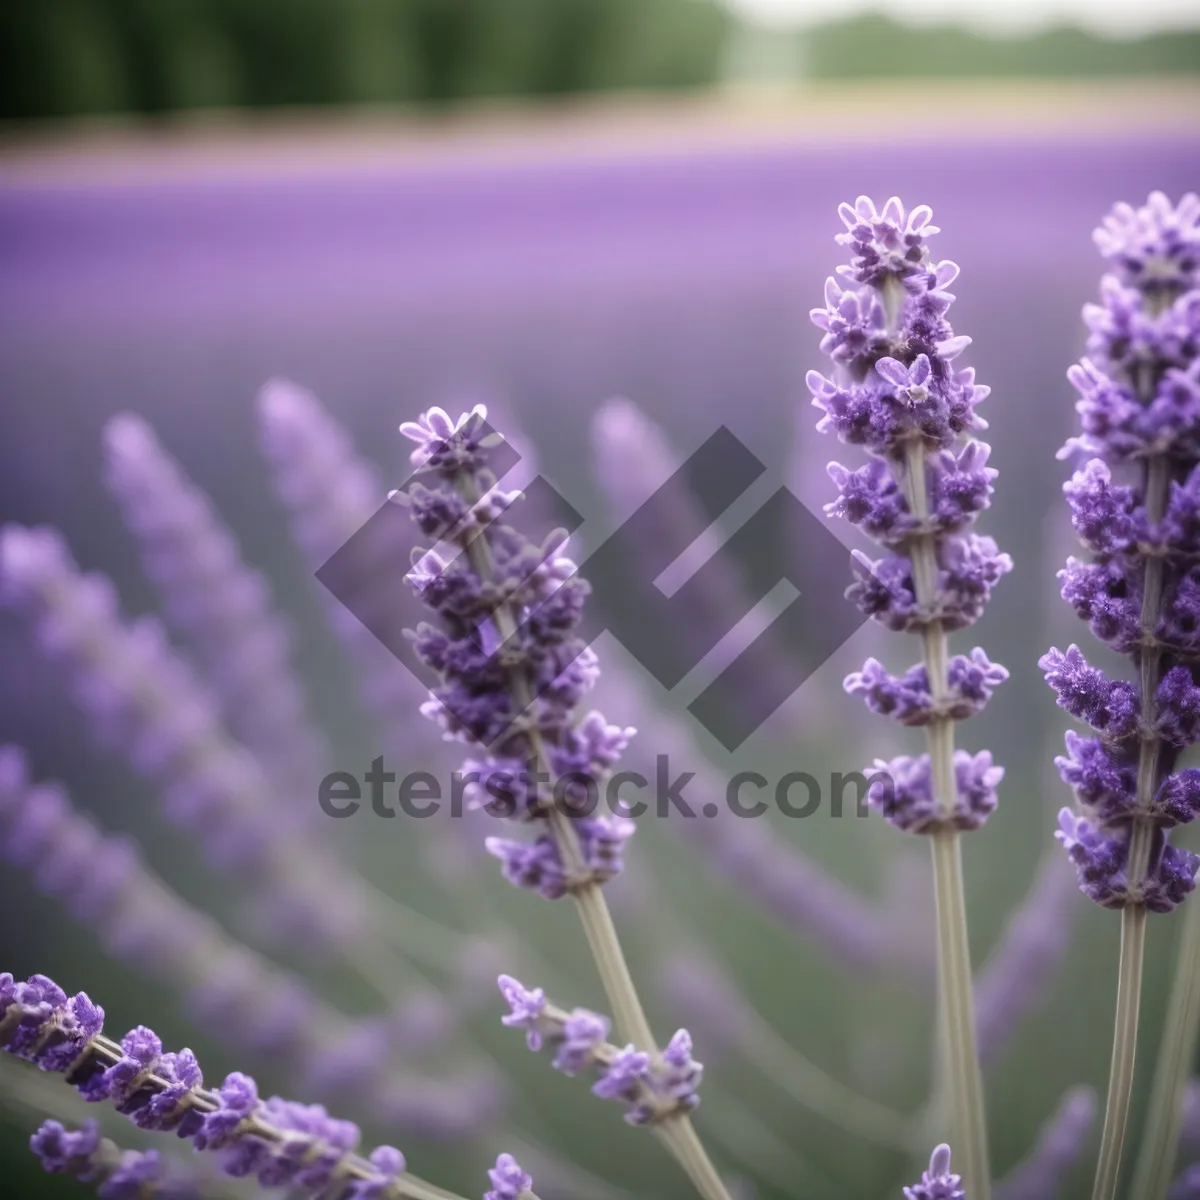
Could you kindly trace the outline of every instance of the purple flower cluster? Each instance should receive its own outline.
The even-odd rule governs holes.
[[[1047,652],[1040,663],[1061,707],[1096,731],[1094,739],[1067,734],[1067,754],[1055,762],[1086,816],[1063,810],[1057,836],[1075,865],[1083,892],[1102,906],[1119,908],[1133,901],[1159,913],[1172,910],[1193,888],[1200,857],[1167,844],[1166,831],[1200,814],[1200,771],[1175,769],[1180,753],[1200,740],[1200,692],[1194,670],[1200,651],[1200,368],[1200,198],[1190,194],[1176,206],[1156,192],[1141,210],[1118,204],[1094,237],[1111,270],[1101,283],[1101,304],[1087,306],[1088,356],[1070,370],[1083,430],[1063,451],[1093,454],[1064,487],[1075,530],[1091,558],[1071,558],[1059,575],[1063,596],[1101,641],[1132,660],[1140,687],[1090,666],[1077,646]],[[1148,861],[1131,866],[1131,841],[1138,826],[1150,832]]]
[[[930,1159],[929,1168],[923,1173],[920,1182],[904,1189],[905,1200],[966,1200],[966,1194],[962,1186],[961,1177],[950,1170],[951,1152],[949,1145],[941,1144],[935,1148]]]
[[[256,757],[228,736],[215,701],[187,661],[172,648],[160,624],[152,619],[124,621],[115,587],[102,575],[80,573],[63,538],[53,529],[0,528],[0,598],[26,615],[45,654],[66,669],[77,704],[87,713],[98,739],[114,745],[159,789],[166,817],[197,840],[215,869],[239,875],[256,887],[263,924],[278,938],[301,937],[311,944],[331,947],[367,936],[369,920],[363,887],[300,824],[297,804],[278,798]]]
[[[102,1035],[103,1011],[83,993],[70,997],[48,977],[36,975],[21,984],[6,973],[0,975],[0,1049],[64,1076],[89,1102],[107,1101],[144,1131],[173,1132],[198,1150],[214,1152],[223,1171],[233,1177],[254,1177],[263,1188],[292,1188],[292,1194],[318,1194],[338,1183],[342,1200],[392,1200],[412,1194],[401,1180],[407,1169],[403,1153],[389,1146],[378,1147],[365,1159],[355,1153],[361,1134],[356,1124],[332,1117],[322,1106],[301,1104],[275,1096],[263,1100],[252,1077],[234,1071],[216,1090],[205,1090],[199,1065],[191,1051],[165,1052],[155,1032],[139,1025],[115,1044]],[[50,1170],[83,1169],[96,1150],[89,1129],[70,1135],[53,1123],[34,1139],[34,1148]],[[492,1179],[500,1197],[517,1196],[530,1185],[522,1173],[521,1189],[513,1190],[515,1163],[503,1156]],[[149,1170],[148,1166],[130,1161],[127,1171]],[[113,1197],[150,1194],[113,1191]]]
[[[699,1104],[698,1090],[704,1067],[692,1058],[692,1039],[686,1029],[677,1030],[661,1054],[652,1055],[629,1045],[622,1049],[606,1041],[611,1026],[608,1018],[578,1007],[569,1013],[550,1004],[541,988],[529,990],[511,976],[501,975],[497,984],[511,1011],[501,1019],[505,1026],[524,1030],[530,1049],[536,1051],[546,1046],[554,1051],[552,1067],[572,1077],[589,1068],[598,1072],[592,1091],[597,1097],[625,1102],[627,1122],[636,1125],[654,1124],[681,1113],[689,1112]]]
[[[502,1154],[488,1173],[492,1188],[485,1195],[483,1200],[519,1200],[532,1186],[532,1179],[511,1154]]]
[[[956,750],[953,759],[956,783],[956,795],[953,809],[948,814],[942,811],[935,796],[929,755],[899,756],[889,761],[875,760],[869,777],[868,800],[892,825],[906,832],[924,834],[949,826],[964,832],[980,828],[998,804],[997,788],[1004,775],[1004,768],[994,765],[991,753],[985,750],[973,755],[963,750]]]
[[[831,376],[810,372],[807,384],[822,415],[817,427],[869,452],[871,461],[854,470],[833,462],[828,468],[839,495],[825,510],[857,526],[887,551],[878,561],[854,551],[854,581],[846,594],[865,614],[891,630],[923,634],[965,629],[979,619],[996,583],[1012,564],[992,540],[971,531],[977,515],[989,505],[995,471],[987,466],[988,447],[970,437],[984,427],[975,410],[989,392],[957,360],[971,339],[955,335],[946,316],[955,296],[946,290],[959,273],[955,263],[932,261],[926,240],[938,231],[926,206],[907,213],[895,197],[880,210],[865,196],[839,210],[847,231],[837,239],[852,250],[852,263],[838,269],[848,287],[831,278],[826,285],[826,307],[812,311],[812,321],[824,331],[820,349],[834,362]],[[874,658],[845,680],[846,691],[862,696],[870,709],[912,726],[961,720],[980,711],[1008,673],[977,648],[948,662],[944,679],[931,680],[924,664],[894,677]],[[929,758],[898,760],[890,766],[899,783],[888,791],[872,788],[872,801],[898,828],[929,834],[942,827],[977,828],[993,808],[1000,771],[987,757],[958,756],[959,795],[949,811],[931,792]]]
[[[417,552],[408,579],[419,596],[439,616],[439,626],[421,624],[411,635],[417,655],[441,680],[422,712],[441,724],[447,737],[481,748],[482,756],[465,764],[480,781],[472,800],[481,808],[542,829],[532,842],[492,836],[485,843],[510,882],[552,899],[592,883],[601,883],[621,872],[624,845],[635,829],[632,820],[595,811],[595,796],[635,730],[609,725],[598,712],[577,720],[576,707],[597,678],[596,657],[576,633],[588,587],[562,552],[565,536],[559,530],[537,545],[507,522],[520,494],[499,490],[489,464],[501,439],[485,422],[485,411],[479,407],[454,422],[438,407],[400,428],[417,445],[411,456],[418,476],[403,499],[420,531],[448,549]],[[567,815],[574,842],[568,859],[551,815]]]
[[[990,699],[996,687],[1008,678],[1008,671],[1000,665],[991,663],[982,649],[977,647],[967,656],[953,656],[948,663],[946,692],[935,700],[930,689],[927,668],[919,663],[900,676],[894,676],[876,659],[868,658],[861,671],[848,675],[843,685],[849,694],[862,696],[868,708],[875,713],[892,717],[903,725],[924,726],[935,720],[963,720],[982,710]]]
[[[0,973],[0,1048],[47,1071],[67,1072],[85,1055],[92,1040],[103,1028],[104,1011],[82,992],[70,997],[52,980],[42,975],[34,975],[24,982],[17,982],[9,973]]]
[[[47,1173],[65,1173],[85,1182],[95,1183],[99,1200],[202,1200],[203,1193],[197,1181],[189,1178],[179,1165],[166,1160],[155,1150],[144,1151],[120,1150],[108,1139],[101,1138],[97,1120],[87,1120],[77,1131],[69,1131],[58,1121],[46,1120],[31,1137],[29,1146]]]
[[[56,784],[30,782],[23,755],[16,748],[0,746],[0,860],[29,871],[37,889],[62,900],[73,916],[95,928],[107,952],[184,992],[187,1014],[202,1028],[238,1049],[285,1062],[312,1093],[323,1099],[354,1097],[368,1103],[389,1123],[440,1141],[469,1134],[494,1114],[498,1097],[492,1073],[466,1068],[459,1077],[431,1079],[395,1071],[418,1043],[424,1051],[446,1039],[453,1026],[452,1000],[413,992],[391,1013],[374,1020],[348,1021],[324,1005],[306,984],[230,938],[209,916],[188,904],[148,870],[131,841],[106,835],[74,807],[66,791]]]
[[[293,631],[274,610],[266,578],[246,566],[231,532],[223,526],[210,499],[190,481],[158,441],[149,423],[131,413],[114,417],[105,428],[106,482],[121,506],[126,523],[138,541],[144,568],[159,592],[169,625],[184,635],[200,659],[232,733],[258,756],[272,781],[294,795],[313,790],[323,773],[323,742],[308,716],[304,691],[292,667]]]

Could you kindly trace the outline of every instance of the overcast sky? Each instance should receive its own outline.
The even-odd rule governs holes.
[[[1054,23],[1071,22],[1104,33],[1131,36],[1167,29],[1200,27],[1200,0],[885,0],[725,0],[733,8],[756,18],[792,23],[831,20],[867,11],[882,11],[901,20],[916,22],[951,21],[990,31],[1020,32]]]

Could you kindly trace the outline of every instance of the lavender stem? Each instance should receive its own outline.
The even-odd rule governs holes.
[[[940,1020],[945,1031],[947,1092],[958,1127],[954,1143],[962,1162],[966,1190],[973,1200],[990,1200],[991,1188],[982,1082],[976,1042],[972,979],[959,834],[953,827],[935,831],[931,841],[936,910]],[[954,760],[953,720],[942,716],[926,726],[934,796],[943,813],[953,812],[957,794]],[[923,534],[912,540],[913,589],[918,603],[927,606],[936,600],[938,566],[933,538]],[[925,630],[922,640],[929,687],[935,703],[947,693],[947,636],[941,622],[934,622]],[[921,442],[912,441],[907,450],[905,480],[910,512],[919,523],[929,521],[930,511],[926,487],[925,450]]]
[[[583,881],[570,889],[617,1026],[634,1045],[658,1058],[660,1052],[630,972],[608,906],[598,884],[589,878],[577,835],[569,817],[556,804],[550,806],[547,819],[568,877]],[[705,1200],[732,1200],[686,1115],[679,1114],[662,1123],[656,1132],[681,1165]],[[486,537],[471,537],[465,549],[474,570],[485,580],[494,576],[491,552]],[[518,666],[510,671],[510,684],[518,712],[525,712],[534,700],[526,672]],[[509,604],[500,604],[493,615],[501,643],[507,642],[516,635],[516,622]],[[529,734],[538,769],[551,779],[554,773],[539,731],[535,726]],[[469,505],[479,501],[474,477],[460,471],[455,484]]]
[[[1121,1154],[1129,1111],[1134,1068],[1145,936],[1146,909],[1141,904],[1129,904],[1122,912],[1121,948],[1118,975],[1114,1035],[1107,1103],[1092,1200],[1111,1200],[1115,1196],[1121,1161]]]
[[[1200,906],[1193,905],[1188,908],[1184,921],[1178,958],[1153,1080],[1150,1102],[1134,1176],[1132,1194],[1150,1200],[1161,1200],[1166,1196],[1182,1133],[1186,1089],[1200,1036]]]
[[[1136,800],[1129,846],[1128,875],[1131,900],[1122,910],[1121,943],[1109,1086],[1092,1200],[1112,1200],[1116,1192],[1133,1085],[1143,968],[1146,906],[1134,899],[1149,867],[1154,824],[1149,816],[1159,782],[1160,737],[1154,735],[1143,737],[1139,754]],[[1155,554],[1146,559],[1141,619],[1144,643],[1141,649],[1140,676],[1142,725],[1152,729],[1156,710],[1156,691],[1159,681],[1161,652],[1154,632],[1162,600],[1163,559]],[[1159,523],[1166,510],[1170,477],[1169,462],[1163,454],[1150,457],[1146,468],[1145,501],[1147,521]]]

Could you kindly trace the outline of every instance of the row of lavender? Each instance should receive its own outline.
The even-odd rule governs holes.
[[[407,969],[440,956],[421,935],[420,915],[395,911],[270,797],[316,746],[258,578],[244,570],[201,499],[179,481],[143,426],[125,420],[111,435],[112,485],[125,500],[172,623],[187,639],[205,675],[199,680],[152,623],[124,624],[104,583],[78,574],[57,538],[41,531],[6,530],[3,561],[10,597],[32,613],[45,648],[73,665],[78,699],[162,791],[168,816],[204,841],[214,867],[256,882],[268,934],[324,940],[343,967],[367,977],[388,1003],[408,984]],[[872,798],[897,826],[933,836],[951,1086],[972,1200],[990,1189],[956,833],[979,826],[993,807],[1000,774],[986,755],[953,754],[952,723],[979,710],[1004,675],[981,654],[948,660],[944,634],[974,622],[1008,559],[966,527],[987,502],[993,476],[977,443],[950,455],[986,391],[952,363],[966,345],[945,324],[954,265],[928,263],[928,211],[860,204],[844,213],[854,254],[849,293],[832,286],[821,322],[838,375],[812,381],[828,425],[879,456],[871,467],[832,471],[842,495],[833,510],[863,525],[889,549],[885,560],[863,563],[851,596],[886,626],[920,633],[926,663],[897,678],[874,662],[847,683],[876,709],[928,730],[929,756],[890,763],[898,788]],[[594,659],[575,632],[586,590],[556,537],[532,541],[507,522],[517,495],[501,491],[488,469],[496,438],[478,411],[456,422],[437,409],[402,430],[417,442],[413,463],[432,485],[408,496],[417,526],[448,552],[421,556],[409,578],[440,621],[415,633],[418,652],[445,680],[426,707],[452,739],[474,745],[484,767],[512,781],[517,821],[537,830],[534,840],[488,839],[509,880],[551,898],[573,898],[626,1045],[610,1044],[607,1018],[554,1008],[542,992],[501,976],[513,1023],[556,1046],[555,1065],[570,1074],[595,1069],[597,1095],[625,1102],[629,1121],[651,1127],[705,1197],[730,1194],[690,1123],[701,1072],[682,1029],[659,1051],[627,967],[600,886],[619,872],[631,821],[562,814],[532,773],[605,781],[633,732],[575,712],[596,674]],[[234,956],[222,1015],[258,1012],[250,1044],[311,1065],[312,1075],[360,1098],[368,1085],[392,1123],[433,1129],[473,1120],[460,1088],[437,1104],[439,1080],[399,1079],[387,1057],[403,1058],[404,1021],[393,1017],[345,1037],[348,1022],[177,900],[141,868],[129,847],[100,837],[59,793],[29,787],[16,765],[5,814],[11,857],[36,864],[40,882],[101,922],[120,952],[200,983],[215,956]],[[259,1102],[238,1077],[213,1094],[158,1048],[104,1042],[91,1005],[38,978],[6,989],[4,1028],[8,1048],[70,1078],[92,1094],[204,1145],[234,1138],[228,1169],[316,1194],[446,1196],[408,1173],[394,1151],[363,1161],[352,1153],[356,1134],[283,1102]],[[1109,252],[1129,275],[1124,291],[1107,286],[1109,324],[1093,321],[1113,364],[1080,377],[1089,434],[1116,429],[1114,455],[1186,461],[1195,370],[1196,207],[1169,209],[1158,201],[1109,225]],[[1141,776],[1116,788],[1131,739],[1156,747],[1153,785],[1139,822],[1157,828],[1194,814],[1191,780],[1160,747],[1188,744],[1192,694],[1157,642],[1186,661],[1186,646],[1139,615],[1122,649],[1155,640],[1154,708],[1137,715],[1123,688],[1096,681],[1074,651],[1047,664],[1067,707],[1103,727],[1109,738],[1084,765],[1109,776],[1064,773],[1086,803],[1108,796],[1106,841],[1072,816],[1062,832],[1090,895],[1131,915],[1174,906],[1190,887],[1197,861],[1154,836],[1137,871],[1126,871],[1139,820],[1129,820]],[[264,400],[273,453],[304,544],[317,564],[372,514],[371,483],[328,425],[307,399],[276,389]],[[1067,586],[1082,612],[1111,622],[1149,559],[1187,563],[1187,472],[1177,480],[1176,534],[1134,519],[1139,493],[1113,495],[1092,465],[1075,486],[1078,527],[1097,529],[1097,505],[1120,505],[1136,532],[1101,550],[1100,575],[1071,567]],[[128,1168],[90,1134],[63,1151],[58,1127],[43,1135],[47,1163],[117,1176]],[[393,732],[406,727],[412,688],[399,670],[368,682],[368,698]],[[855,927],[852,899],[798,914],[832,944],[831,926]],[[1114,1072],[1101,1167],[1119,1157],[1123,1079]],[[939,1147],[914,1197],[955,1193],[947,1152]],[[493,1196],[523,1195],[530,1181],[506,1158],[497,1166]],[[1186,622],[1187,576],[1168,575],[1173,619]],[[334,612],[349,649],[365,660],[362,628]],[[1138,405],[1116,411],[1136,385],[1151,388]],[[177,938],[168,918],[182,917],[196,936]]]

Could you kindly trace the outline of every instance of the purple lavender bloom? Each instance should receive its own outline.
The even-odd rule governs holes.
[[[843,687],[848,694],[862,696],[868,708],[879,714],[891,716],[901,724],[912,726],[924,726],[935,720],[964,720],[983,710],[997,686],[1008,678],[1008,670],[990,662],[982,648],[975,647],[968,656],[954,656],[948,663],[946,693],[935,702],[929,684],[925,664],[915,665],[902,676],[892,676],[877,659],[868,658],[861,671],[847,675]]]
[[[1111,470],[1102,460],[1092,459],[1062,487],[1071,511],[1072,525],[1084,546],[1096,554],[1113,554],[1126,552],[1132,548],[1138,536],[1134,508],[1136,504],[1132,487],[1113,484]]]
[[[23,756],[14,747],[0,747],[0,858],[30,872],[36,887],[64,901],[76,918],[94,927],[108,952],[183,992],[188,1016],[215,1037],[239,1048],[289,1065],[310,1091],[324,1099],[352,1096],[375,1107],[397,1125],[443,1140],[477,1128],[494,1114],[498,1100],[489,1075],[435,1080],[396,1071],[418,1036],[424,1049],[446,1030],[445,998],[438,999],[438,1015],[430,1012],[430,996],[408,996],[393,1018],[352,1022],[324,1006],[307,985],[231,939],[208,916],[189,905],[150,872],[128,839],[107,837],[73,807],[65,791],[54,785],[30,783]],[[167,1056],[163,1064],[181,1067]]]
[[[1121,280],[1144,294],[1161,291],[1171,295],[1191,290],[1200,274],[1200,196],[1190,192],[1174,207],[1162,192],[1153,192],[1143,208],[1137,209],[1126,203],[1117,203],[1095,232],[1094,239],[1102,255],[1119,273]]]
[[[839,214],[848,231],[837,236],[838,243],[852,248],[853,256],[850,266],[839,268],[839,274],[857,283],[878,286],[890,277],[906,282],[922,277],[928,271],[929,253],[924,241],[941,231],[931,223],[932,211],[928,206],[919,206],[906,216],[901,201],[893,196],[879,212],[868,197],[860,196],[852,206],[845,202],[839,206]]]
[[[46,1172],[68,1174],[82,1181],[97,1184],[96,1193],[102,1200],[201,1200],[203,1193],[198,1179],[191,1178],[183,1165],[165,1159],[156,1151],[121,1151],[111,1140],[100,1138],[98,1122],[89,1119],[76,1131],[69,1131],[58,1121],[47,1119],[31,1137],[30,1147]]]
[[[839,490],[838,499],[825,506],[826,515],[842,517],[884,546],[902,546],[923,528],[911,513],[902,487],[885,460],[877,458],[853,471],[835,462],[828,464],[827,472]],[[926,486],[930,499],[930,515],[923,527],[927,531],[948,534],[960,531],[991,502],[992,481],[999,472],[985,466],[990,450],[986,443],[971,441],[956,454],[946,449],[926,463]]]
[[[103,1028],[104,1011],[82,992],[70,997],[52,980],[43,975],[33,975],[24,983],[16,982],[9,973],[0,973],[0,1048],[47,1071],[66,1072],[85,1056],[92,1041]]]
[[[638,1125],[655,1124],[671,1116],[692,1111],[699,1103],[698,1089],[704,1069],[692,1056],[692,1040],[687,1030],[678,1030],[661,1053],[649,1054],[632,1045],[621,1049],[606,1041],[612,1024],[607,1017],[578,1007],[570,1013],[547,1002],[541,989],[528,990],[511,976],[501,975],[497,983],[512,1012],[501,1018],[503,1025],[525,1029],[531,1050],[546,1046],[554,1051],[552,1067],[572,1077],[588,1070],[597,1073],[592,1092],[599,1097],[625,1102],[627,1123]]]
[[[631,1044],[616,1054],[599,1080],[593,1085],[592,1092],[599,1098],[622,1101],[632,1106],[637,1104],[640,1092],[650,1072],[651,1060],[649,1054],[638,1050]]]
[[[512,1011],[501,1019],[503,1025],[526,1030],[528,1048],[535,1052],[541,1049],[543,1043],[539,1027],[547,1002],[543,989],[526,990],[518,981],[508,975],[500,975],[498,982],[502,994]]]
[[[0,582],[3,598],[26,613],[45,652],[71,673],[75,699],[92,720],[97,736],[116,744],[161,791],[166,817],[197,839],[216,868],[246,877],[261,893],[260,914],[278,937],[299,936],[320,945],[363,936],[367,927],[366,900],[355,878],[299,832],[295,811],[273,799],[275,793],[256,759],[227,736],[214,701],[153,620],[125,623],[120,616],[115,590],[105,577],[80,574],[59,534],[47,529],[30,530],[10,525],[0,531]]]
[[[958,749],[953,756],[957,788],[954,808],[949,814],[942,812],[933,791],[932,774],[929,755],[900,756],[889,761],[876,760],[869,773],[868,802],[893,825],[906,832],[922,834],[947,826],[966,832],[981,827],[998,803],[997,788],[1005,769],[994,764],[990,752],[982,751],[974,755]]]
[[[61,1075],[89,1101],[108,1101],[143,1129],[174,1132],[198,1149],[215,1152],[223,1172],[235,1177],[252,1176],[265,1188],[291,1186],[300,1194],[322,1192],[335,1178],[373,1187],[356,1194],[366,1197],[387,1195],[388,1186],[407,1168],[399,1151],[383,1146],[367,1161],[354,1153],[360,1137],[357,1125],[332,1117],[322,1106],[300,1104],[275,1096],[262,1100],[254,1079],[235,1071],[214,1091],[204,1090],[199,1066],[189,1050],[163,1054],[161,1040],[149,1029],[137,1026],[117,1044],[102,1035],[103,1012],[82,992],[71,999],[49,978],[34,975],[24,984],[0,973],[0,1047]],[[52,1126],[35,1146],[45,1161],[65,1166],[91,1148],[90,1135],[70,1139]],[[131,1162],[132,1179],[143,1165]]]
[[[1076,866],[1080,887],[1088,897],[1105,908],[1122,908],[1129,903],[1141,903],[1153,912],[1170,912],[1194,889],[1196,872],[1200,867],[1200,856],[1168,844],[1161,828],[1153,830],[1149,865],[1145,878],[1132,889],[1126,871],[1129,854],[1129,826],[1106,832],[1064,807],[1059,814],[1060,829],[1055,835]]]
[[[1088,665],[1077,645],[1072,644],[1065,653],[1052,649],[1038,661],[1049,686],[1058,694],[1058,705],[1115,742],[1135,732],[1140,714],[1140,706],[1135,687],[1128,682],[1111,680],[1101,671]]]
[[[161,447],[150,424],[133,414],[114,417],[105,428],[106,478],[141,549],[143,565],[160,594],[168,623],[186,637],[204,668],[231,732],[260,758],[270,777],[290,792],[310,791],[324,773],[322,740],[307,714],[304,690],[291,664],[292,630],[272,607],[266,578],[245,566],[232,534],[221,523],[209,498],[187,479],[178,463]]]
[[[86,1181],[95,1167],[94,1157],[101,1144],[98,1121],[88,1119],[78,1131],[68,1131],[59,1121],[47,1120],[30,1139],[30,1147],[47,1173],[67,1173]]]
[[[672,1097],[685,1108],[692,1108],[699,1104],[698,1089],[703,1073],[703,1066],[693,1058],[693,1043],[690,1033],[685,1029],[678,1029],[669,1041],[662,1054],[662,1067],[658,1084],[659,1090]]]
[[[489,1170],[488,1175],[492,1188],[484,1195],[483,1200],[521,1200],[523,1194],[532,1187],[532,1177],[524,1171],[514,1157],[509,1154],[501,1154],[496,1161],[494,1168]]]
[[[440,619],[437,627],[423,624],[410,634],[417,656],[441,678],[421,712],[441,725],[446,736],[483,749],[479,760],[468,763],[501,807],[476,799],[487,810],[540,830],[531,842],[489,837],[486,849],[501,861],[506,880],[551,899],[611,878],[622,870],[624,845],[635,829],[629,820],[576,804],[597,794],[635,730],[607,724],[597,712],[579,720],[575,709],[596,679],[595,657],[577,632],[588,587],[562,552],[566,536],[558,530],[536,544],[507,522],[518,494],[499,491],[488,464],[501,439],[485,422],[481,406],[455,420],[436,407],[400,429],[416,446],[410,458],[422,477],[404,499],[416,524],[458,552],[449,558],[434,551],[415,552],[408,582]]]
[[[1200,577],[1195,566],[1200,508],[1200,198],[1189,194],[1176,206],[1155,192],[1142,209],[1119,204],[1095,233],[1096,243],[1113,270],[1101,284],[1101,304],[1086,307],[1088,355],[1068,373],[1078,392],[1082,434],[1068,442],[1061,455],[1083,452],[1091,457],[1064,487],[1075,528],[1092,561],[1070,558],[1060,575],[1063,596],[1103,643],[1130,658],[1141,688],[1088,666],[1077,646],[1048,652],[1040,662],[1062,708],[1091,725],[1099,737],[1088,741],[1067,733],[1067,756],[1056,761],[1086,815],[1062,814],[1057,836],[1077,868],[1081,888],[1096,902],[1116,909],[1137,902],[1155,911],[1168,911],[1191,891],[1200,858],[1166,844],[1164,829],[1195,819],[1200,794],[1191,772],[1176,770],[1179,753],[1200,740],[1200,697],[1193,666],[1200,639]]]
[[[951,1152],[949,1145],[941,1144],[933,1151],[928,1169],[923,1173],[920,1182],[904,1189],[905,1200],[966,1200],[966,1194],[962,1186],[961,1177],[950,1170]]]
[[[946,316],[955,298],[947,289],[960,272],[953,262],[933,263],[926,240],[938,232],[925,205],[908,212],[895,196],[880,209],[866,196],[838,210],[848,230],[837,239],[852,250],[852,262],[838,271],[856,287],[849,293],[831,279],[826,288],[826,309],[813,311],[812,320],[826,332],[820,348],[833,360],[833,376],[810,371],[807,380],[814,406],[823,411],[817,427],[869,452],[870,462],[854,471],[834,462],[828,469],[840,495],[825,511],[857,526],[887,550],[878,561],[853,551],[854,580],[845,596],[886,629],[940,638],[943,648],[934,658],[940,678],[931,679],[924,664],[892,677],[875,658],[845,680],[846,691],[862,695],[869,708],[906,724],[942,727],[978,712],[1007,673],[978,649],[945,665],[944,634],[969,627],[979,619],[998,580],[1012,568],[1011,558],[970,527],[989,503],[996,471],[987,467],[988,447],[971,439],[984,425],[975,412],[989,390],[975,382],[974,371],[956,363],[971,339],[955,335]],[[886,792],[878,781],[871,788],[872,801],[894,825],[911,832],[933,833],[941,828],[978,829],[994,806],[998,767],[961,754],[956,761],[959,795],[934,797],[928,759],[898,759],[891,765],[901,777]]]
[[[576,1075],[593,1060],[596,1049],[606,1041],[610,1026],[609,1018],[577,1007],[563,1022],[556,1038],[556,1051],[552,1064],[554,1068],[568,1075]]]

